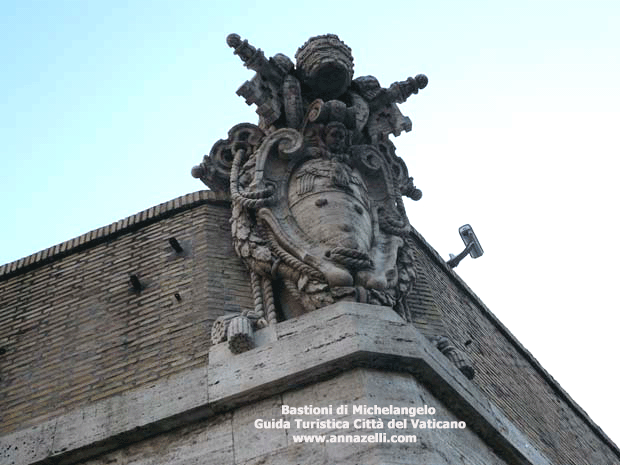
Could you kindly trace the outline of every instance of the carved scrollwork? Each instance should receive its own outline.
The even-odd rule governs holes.
[[[263,131],[255,125],[248,123],[241,123],[230,129],[228,133],[228,138],[224,140],[220,140],[214,144],[209,154],[204,156],[203,161],[192,169],[192,176],[198,178],[213,190],[228,191],[230,182],[230,175],[236,153],[242,150],[248,153],[252,153],[260,144],[264,136]]]

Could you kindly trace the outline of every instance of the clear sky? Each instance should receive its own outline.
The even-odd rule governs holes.
[[[614,244],[618,231],[618,128],[620,121],[620,3],[616,0],[426,1],[355,2],[321,1],[164,1],[4,1],[0,3],[0,116],[2,223],[0,230],[0,263],[9,262],[186,193],[205,188],[189,171],[236,122],[258,121],[254,113],[234,91],[252,75],[225,44],[226,35],[235,31],[271,56],[281,51],[291,57],[310,35],[337,33],[354,51],[356,76],[373,74],[385,85],[425,72],[430,85],[400,107],[413,120],[414,130],[394,140],[424,198],[407,204],[410,221],[444,258],[463,249],[457,227],[470,222],[486,253],[475,261],[467,257],[456,270],[498,317],[615,442],[620,442],[617,405],[618,271],[620,248]]]

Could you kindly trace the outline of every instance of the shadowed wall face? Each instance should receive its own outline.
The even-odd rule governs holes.
[[[232,251],[228,219],[231,213],[227,205],[203,204],[105,241],[93,247],[74,252],[47,264],[0,281],[0,345],[6,352],[0,356],[0,434],[13,431],[104,398],[130,390],[188,368],[206,364],[212,321],[225,312],[238,312],[251,306],[247,272]],[[130,275],[135,275],[144,289],[133,290]],[[168,241],[173,236],[184,250],[177,253]]]

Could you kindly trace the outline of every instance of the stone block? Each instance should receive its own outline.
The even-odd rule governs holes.
[[[54,432],[56,428],[56,419],[50,419],[28,429],[17,431],[7,435],[0,437],[0,462],[3,465],[18,465],[34,463],[41,461],[48,457],[52,452],[54,436]]]
[[[233,415],[233,436],[235,461],[242,462],[267,454],[287,446],[287,433],[285,429],[260,429],[255,427],[255,421],[258,419],[263,419],[267,421],[283,419],[281,412],[281,400],[279,395],[271,398],[242,407],[236,410]]]

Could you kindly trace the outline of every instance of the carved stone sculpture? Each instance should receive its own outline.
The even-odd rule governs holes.
[[[374,76],[353,77],[353,59],[350,48],[334,34],[312,37],[296,52],[296,64],[280,53],[267,60],[263,52],[232,33],[226,41],[248,68],[257,73],[236,91],[250,105],[255,104],[259,120],[258,125],[243,123],[233,127],[225,140],[219,140],[192,173],[213,190],[229,190],[233,207],[231,220],[234,249],[249,268],[255,306],[240,317],[252,322],[250,326],[236,322],[233,328],[260,328],[342,300],[389,306],[406,318],[406,296],[415,282],[414,260],[410,240],[411,227],[405,213],[402,195],[419,201],[422,194],[414,185],[403,160],[397,156],[388,135],[411,130],[411,121],[395,106],[427,86],[427,77],[421,74],[383,89]],[[214,343],[226,340],[229,319],[224,318],[213,327]],[[232,348],[247,347],[247,341],[237,333]]]

